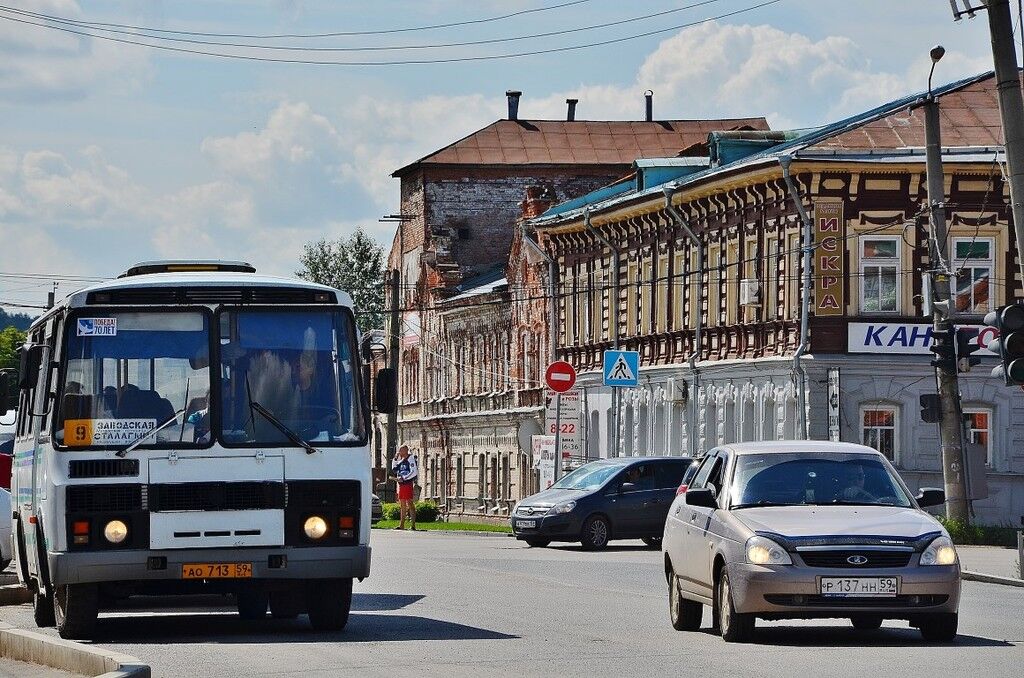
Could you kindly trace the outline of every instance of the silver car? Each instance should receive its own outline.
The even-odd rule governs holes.
[[[712,621],[727,642],[750,640],[757,619],[849,618],[857,630],[877,629],[884,619],[903,619],[919,629],[925,640],[947,642],[956,637],[961,574],[956,550],[941,524],[920,508],[945,502],[943,490],[924,489],[914,498],[886,458],[871,448],[852,444],[810,441],[729,444],[708,452],[687,490],[670,507],[663,538],[663,556],[669,591],[670,620],[677,630],[697,630],[701,626],[704,604],[712,607]]]

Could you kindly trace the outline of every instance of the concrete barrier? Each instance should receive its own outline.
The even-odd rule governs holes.
[[[0,656],[7,658],[51,667],[83,675],[104,678],[151,678],[151,668],[133,656],[104,650],[31,631],[19,629],[0,623]]]

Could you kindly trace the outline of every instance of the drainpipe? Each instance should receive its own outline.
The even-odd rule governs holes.
[[[619,346],[619,304],[620,282],[620,259],[621,255],[619,249],[592,226],[589,206],[584,211],[584,223],[587,230],[612,252],[613,290],[611,299],[610,318],[610,327],[612,334],[613,348],[617,350]],[[615,423],[613,448],[616,457],[621,456],[620,441],[619,413],[620,403],[620,389],[612,386],[612,410],[616,419]]]
[[[804,230],[803,261],[803,291],[801,303],[800,334],[800,341],[793,359],[793,368],[800,380],[800,386],[797,391],[800,428],[799,432],[802,439],[808,439],[808,425],[806,411],[806,372],[801,362],[802,356],[806,353],[808,346],[808,322],[810,306],[810,297],[812,290],[811,264],[812,238],[812,223],[802,203],[802,199],[789,171],[792,156],[784,155],[778,158],[789,193],[797,208]]]
[[[550,361],[554,362],[557,358],[557,318],[556,294],[557,286],[556,282],[557,266],[553,259],[527,233],[525,222],[520,220],[520,228],[523,239],[530,247],[544,259],[548,266],[549,279],[548,283],[549,313]]]
[[[688,438],[688,450],[690,458],[697,458],[697,442],[696,429],[699,416],[698,405],[698,396],[700,384],[700,373],[697,365],[702,349],[702,334],[703,326],[701,306],[698,302],[697,307],[698,311],[696,319],[693,351],[687,358],[692,377],[693,387],[692,392],[689,396],[691,411],[690,428]],[[703,242],[694,234],[687,219],[672,203],[672,197],[676,189],[666,186],[663,190],[666,200],[666,211],[683,230],[685,235],[697,250],[697,271],[699,275],[703,272],[705,264],[705,250]]]

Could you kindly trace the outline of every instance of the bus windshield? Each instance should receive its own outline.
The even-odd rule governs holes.
[[[176,417],[174,422],[150,437],[145,446],[195,446],[207,443],[195,421],[189,422],[189,413],[208,408],[210,379],[209,360],[210,340],[208,314],[193,311],[129,312],[106,312],[88,311],[88,317],[74,317],[69,325],[67,341],[67,359],[59,404],[58,424],[55,431],[56,443],[74,448],[127,446],[145,433]]]
[[[288,433],[312,445],[351,444],[364,441],[364,427],[359,388],[359,366],[354,327],[349,316],[335,309],[285,309],[265,310],[232,309],[220,311],[219,320],[221,400],[221,439],[228,446],[268,445],[295,446]]]

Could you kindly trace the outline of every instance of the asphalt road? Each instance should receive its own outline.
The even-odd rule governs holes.
[[[507,537],[374,531],[372,576],[355,587],[354,612],[344,633],[312,634],[304,619],[242,623],[225,600],[204,598],[176,601],[153,612],[126,608],[101,614],[97,644],[136,656],[151,664],[154,676],[462,676],[706,676],[849,676],[857,678],[904,675],[949,675],[1020,676],[1024,662],[1024,589],[965,581],[959,637],[955,645],[928,645],[903,622],[887,622],[879,632],[858,632],[842,621],[758,623],[757,642],[747,645],[726,644],[710,632],[708,611],[703,632],[676,633],[668,623],[666,593],[659,552],[645,549],[640,542],[625,542],[602,553],[587,553],[572,545],[533,550]],[[0,620],[32,628],[30,607],[0,608]]]

